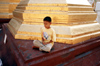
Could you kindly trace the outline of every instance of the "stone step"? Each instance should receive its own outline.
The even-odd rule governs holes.
[[[29,13],[15,12],[15,10],[13,16],[17,18],[24,19],[28,19],[26,18],[32,19],[41,18],[42,20],[45,16],[49,15],[48,16],[52,17],[53,21],[52,19],[52,22],[63,22],[61,23],[65,22],[63,23],[75,22],[79,22],[90,21],[94,21],[96,18],[96,13],[82,13],[80,14],[76,13],[62,14],[56,14],[52,13],[54,14],[48,13]],[[67,20],[65,21],[59,21],[59,19],[62,20]],[[20,15],[22,16],[19,16]],[[56,17],[56,18],[55,19],[55,17]],[[83,20],[82,21],[82,19],[83,19]],[[39,21],[38,20],[38,22],[39,22]]]
[[[28,3],[29,1],[23,1],[23,2],[20,2],[20,4],[18,4],[18,6],[65,6],[66,7],[66,6],[84,6],[84,7],[93,7],[91,5],[81,5],[81,4],[68,4],[66,3],[66,4],[65,3],[59,3],[58,5],[57,3],[52,3],[53,4],[45,3],[45,4],[44,3],[34,3],[33,5],[32,3]],[[28,3],[28,4],[27,3]]]
[[[97,32],[89,34],[78,36],[79,37],[67,38],[57,37],[56,42],[65,43],[70,44],[74,44],[78,43],[83,42],[92,38],[94,38],[100,36],[100,32]],[[20,39],[33,40],[41,40],[41,36],[37,35],[34,35],[30,34],[32,35],[26,34],[22,33],[24,34],[17,34],[15,35],[15,39]],[[29,33],[29,32],[28,31],[28,33]]]
[[[67,34],[67,35],[78,35],[79,34],[90,32],[92,31],[93,32],[94,31],[100,30],[100,26],[99,23],[93,23],[93,24],[82,24],[82,25],[74,25],[74,26],[61,26],[60,24],[59,26],[54,26],[53,25],[51,27],[55,29],[55,31],[57,32],[57,34],[64,34],[64,35]],[[40,28],[43,27],[43,25],[29,25],[29,24],[21,24],[20,22],[17,21],[18,21],[13,19],[11,20],[11,23],[9,23],[10,25],[13,26],[14,28],[16,27],[17,29],[15,29],[20,31],[30,32],[31,31],[31,32],[34,32],[35,31],[36,32],[36,29],[39,29],[37,31],[40,32]],[[57,29],[58,28],[63,31],[62,32],[60,31],[60,32]],[[65,32],[65,29],[66,29],[67,32]],[[27,30],[27,29],[30,29],[30,30]],[[38,27],[38,28],[35,27]],[[65,29],[62,28],[65,28]],[[20,27],[20,28],[19,27]],[[31,28],[30,27],[31,27]],[[24,29],[25,28],[25,29]],[[36,28],[36,29],[35,29]],[[71,32],[72,31],[72,32]],[[69,33],[68,33],[69,32]]]
[[[12,18],[12,13],[0,13],[0,18],[9,18],[7,19]]]
[[[0,9],[4,9],[9,8],[9,4],[8,6],[3,5],[2,7],[0,4]]]
[[[24,20],[20,19],[19,18],[13,17],[14,20],[18,21],[19,23],[22,23],[22,24],[29,24],[29,25],[43,25],[43,19],[37,18],[36,19],[24,19]],[[74,26],[74,25],[84,25],[84,24],[92,24],[92,23],[97,23],[96,21],[87,21],[87,22],[63,23],[65,20],[62,20],[63,22],[59,22],[58,23],[56,22],[56,23],[52,23],[51,25],[55,25],[56,26],[56,25],[61,25],[61,26]],[[61,20],[60,21],[61,21]]]
[[[72,6],[64,7],[60,6],[62,7],[58,6],[60,7],[55,7],[51,6],[53,7],[47,6],[33,6],[27,7],[29,6],[25,7],[27,6],[18,6],[15,8],[25,10],[56,10],[60,11],[58,10],[63,11],[93,11],[92,7],[76,7],[78,6],[74,7]]]
[[[57,26],[52,26],[56,32],[57,36],[57,42],[61,42],[66,43],[66,42],[70,44],[72,43],[73,44],[83,41],[87,40],[91,38],[93,38],[99,36],[100,36],[100,31],[99,33],[100,29],[100,25],[97,23],[93,24],[89,24],[74,26],[59,26],[61,27]],[[41,40],[40,28],[44,26],[42,25],[30,25],[24,24],[20,25],[22,24],[18,22],[15,21],[17,20],[11,20],[12,22],[11,21],[9,25],[11,25],[7,27],[9,27],[11,32],[12,32],[16,39],[23,39],[34,40],[38,39]],[[63,29],[64,28],[66,29]]]
[[[4,9],[0,9],[0,13],[9,13],[9,9],[5,8]]]
[[[86,13],[84,14],[92,13],[96,13],[93,11],[62,11],[54,10],[50,11],[46,10],[24,10],[16,9],[13,11],[17,12],[28,13],[49,13],[53,14],[51,13],[56,14],[64,14],[73,13],[77,13],[81,14],[84,13],[82,14]]]
[[[5,3],[19,3],[21,1],[19,0],[0,0],[0,2]]]

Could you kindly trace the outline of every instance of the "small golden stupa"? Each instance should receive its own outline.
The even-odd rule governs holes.
[[[0,18],[5,19],[11,19],[13,16],[12,11],[13,13],[14,9],[16,9],[16,7],[20,1],[21,0],[0,0]]]

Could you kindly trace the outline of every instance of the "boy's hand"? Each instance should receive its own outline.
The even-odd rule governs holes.
[[[42,41],[43,44],[45,45],[50,43],[54,41],[50,40],[50,42],[46,42]]]
[[[47,39],[43,37],[43,40],[45,40]]]
[[[49,43],[43,41],[42,43],[45,45]]]

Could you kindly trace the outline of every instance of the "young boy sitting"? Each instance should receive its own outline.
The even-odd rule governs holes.
[[[43,51],[50,52],[51,48],[53,47],[54,43],[56,40],[56,34],[53,28],[50,27],[51,23],[51,21],[52,21],[50,17],[46,16],[48,17],[45,17],[43,21],[44,21],[44,26],[41,30],[41,34],[42,42],[38,40],[34,40],[33,43],[34,44],[33,48],[39,48],[40,51]]]

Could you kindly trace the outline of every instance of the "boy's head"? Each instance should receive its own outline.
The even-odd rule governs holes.
[[[50,29],[51,21],[52,21],[50,17],[48,16],[43,19],[44,23],[44,27],[48,29],[49,27]]]

